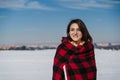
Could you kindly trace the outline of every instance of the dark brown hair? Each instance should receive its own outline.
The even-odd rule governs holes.
[[[70,28],[71,24],[75,23],[78,24],[79,28],[82,33],[83,37],[82,35],[82,40],[86,42],[90,41],[91,42],[92,42],[92,38],[89,33],[86,27],[86,26],[82,20],[78,19],[74,19],[70,21],[67,27],[67,37],[71,42],[72,40],[70,36],[69,37]]]

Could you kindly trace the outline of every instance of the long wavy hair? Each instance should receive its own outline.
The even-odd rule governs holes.
[[[79,28],[82,33],[82,35],[83,35],[81,40],[82,40],[86,42],[91,41],[89,42],[93,42],[93,40],[86,27],[86,26],[82,20],[78,19],[74,19],[70,21],[67,27],[67,36],[68,40],[72,41],[72,40],[69,34],[70,30],[70,28],[71,24],[75,23],[78,24]]]

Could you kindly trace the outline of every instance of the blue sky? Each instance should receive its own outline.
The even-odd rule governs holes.
[[[0,44],[33,44],[44,43],[55,42],[59,42],[61,41],[61,37],[66,36],[66,27],[70,20],[78,18],[82,19],[86,25],[90,33],[94,40],[94,42],[120,42],[120,36],[119,38],[120,30],[120,1],[118,0],[0,0]]]

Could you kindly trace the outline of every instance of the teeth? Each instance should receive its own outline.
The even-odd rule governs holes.
[[[72,36],[75,37],[79,37],[77,36]]]

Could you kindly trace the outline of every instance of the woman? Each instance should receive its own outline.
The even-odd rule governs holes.
[[[96,67],[94,51],[94,47],[92,43],[92,38],[89,33],[85,25],[82,20],[79,19],[75,19],[69,22],[71,23],[68,24],[67,31],[67,37],[65,37],[62,39],[62,43],[58,46],[54,59],[53,70],[53,80],[96,80],[97,71]]]

